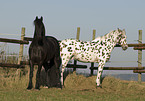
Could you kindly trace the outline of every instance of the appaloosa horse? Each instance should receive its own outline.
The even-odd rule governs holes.
[[[40,89],[40,74],[42,66],[44,67],[46,72],[47,72],[47,86],[49,87],[53,86],[62,88],[61,87],[60,76],[60,68],[61,62],[60,51],[60,47],[57,39],[53,37],[50,36],[48,37],[45,36],[45,28],[43,22],[43,18],[38,19],[38,17],[36,17],[36,19],[34,21],[35,28],[34,35],[32,42],[29,48],[29,53],[30,71],[29,80],[29,84],[27,88],[28,89],[32,89],[33,87],[32,81],[33,73],[34,64],[37,64],[38,66],[38,68],[36,76],[36,82],[35,89]],[[51,83],[52,81],[57,81],[52,85]],[[53,76],[54,75],[55,78],[49,76]],[[54,73],[52,75],[51,71]],[[51,70],[51,69],[53,69],[55,70]],[[56,80],[53,80],[54,79]]]
[[[69,60],[72,58],[79,61],[86,62],[92,62],[99,63],[98,66],[98,70],[97,77],[96,81],[97,87],[100,87],[100,78],[102,74],[104,65],[105,65],[106,61],[108,61],[110,57],[112,51],[115,45],[117,44],[121,45],[123,50],[126,50],[128,47],[126,40],[125,30],[123,30],[123,31],[119,29],[113,31],[101,37],[97,37],[97,38],[91,41],[82,41],[75,39],[70,39],[62,40],[60,44],[60,48],[62,61],[62,66],[61,81],[63,85],[63,73],[66,66]]]

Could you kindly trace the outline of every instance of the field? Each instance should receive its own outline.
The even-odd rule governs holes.
[[[41,88],[39,91],[34,89],[30,90],[31,91],[26,90],[28,82],[28,78],[29,70],[27,66],[27,68],[23,70],[17,69],[19,70],[13,69],[4,69],[0,68],[0,101],[49,101],[97,101],[144,101],[145,97],[145,84],[143,81],[140,85],[138,82],[134,81],[126,81],[114,78],[115,77],[108,76],[102,79],[102,88],[100,88],[96,89],[96,85],[95,82],[96,76],[89,77],[85,77],[81,75],[76,75],[76,73],[75,72],[71,74],[68,75],[65,80],[65,88],[61,89],[55,88],[45,88],[41,86]],[[35,73],[34,76],[33,82],[35,83]],[[36,74],[36,70],[35,68],[35,72]]]

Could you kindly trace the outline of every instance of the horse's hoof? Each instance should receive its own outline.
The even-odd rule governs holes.
[[[62,89],[63,88],[61,84],[59,82],[56,87]]]
[[[65,88],[65,85],[62,85],[62,89]]]
[[[33,88],[31,87],[27,87],[27,90],[31,90]]]
[[[39,87],[35,87],[35,90],[40,90],[40,88]]]
[[[98,89],[102,88],[102,86],[100,85],[95,87]]]

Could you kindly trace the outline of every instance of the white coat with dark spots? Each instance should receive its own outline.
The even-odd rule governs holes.
[[[105,65],[106,61],[108,61],[110,57],[111,53],[111,52],[116,44],[117,44],[121,45],[123,50],[126,50],[128,46],[126,40],[125,30],[122,30],[118,29],[113,31],[101,37],[97,37],[97,38],[91,41],[82,41],[75,39],[70,39],[62,40],[60,43],[60,52],[62,60],[62,68],[61,81],[63,85],[63,73],[66,66],[69,60],[72,58],[79,61],[84,62],[90,62],[99,63],[98,68],[98,70],[96,82],[97,86],[100,86],[100,78],[102,74],[104,65]]]

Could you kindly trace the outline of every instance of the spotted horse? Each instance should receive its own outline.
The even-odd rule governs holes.
[[[74,59],[83,62],[93,62],[98,63],[98,68],[97,77],[96,81],[97,87],[101,87],[100,82],[100,78],[102,74],[104,65],[105,65],[106,61],[108,61],[110,57],[112,51],[115,45],[117,44],[121,45],[122,49],[125,50],[129,47],[128,46],[126,40],[127,36],[126,38],[125,30],[120,30],[119,28],[116,30],[112,31],[109,33],[101,37],[97,37],[97,38],[91,41],[82,41],[75,39],[66,39],[61,41],[60,44],[60,52],[62,60],[62,66],[61,81],[63,86],[63,73],[66,66],[69,60],[73,58]]]

